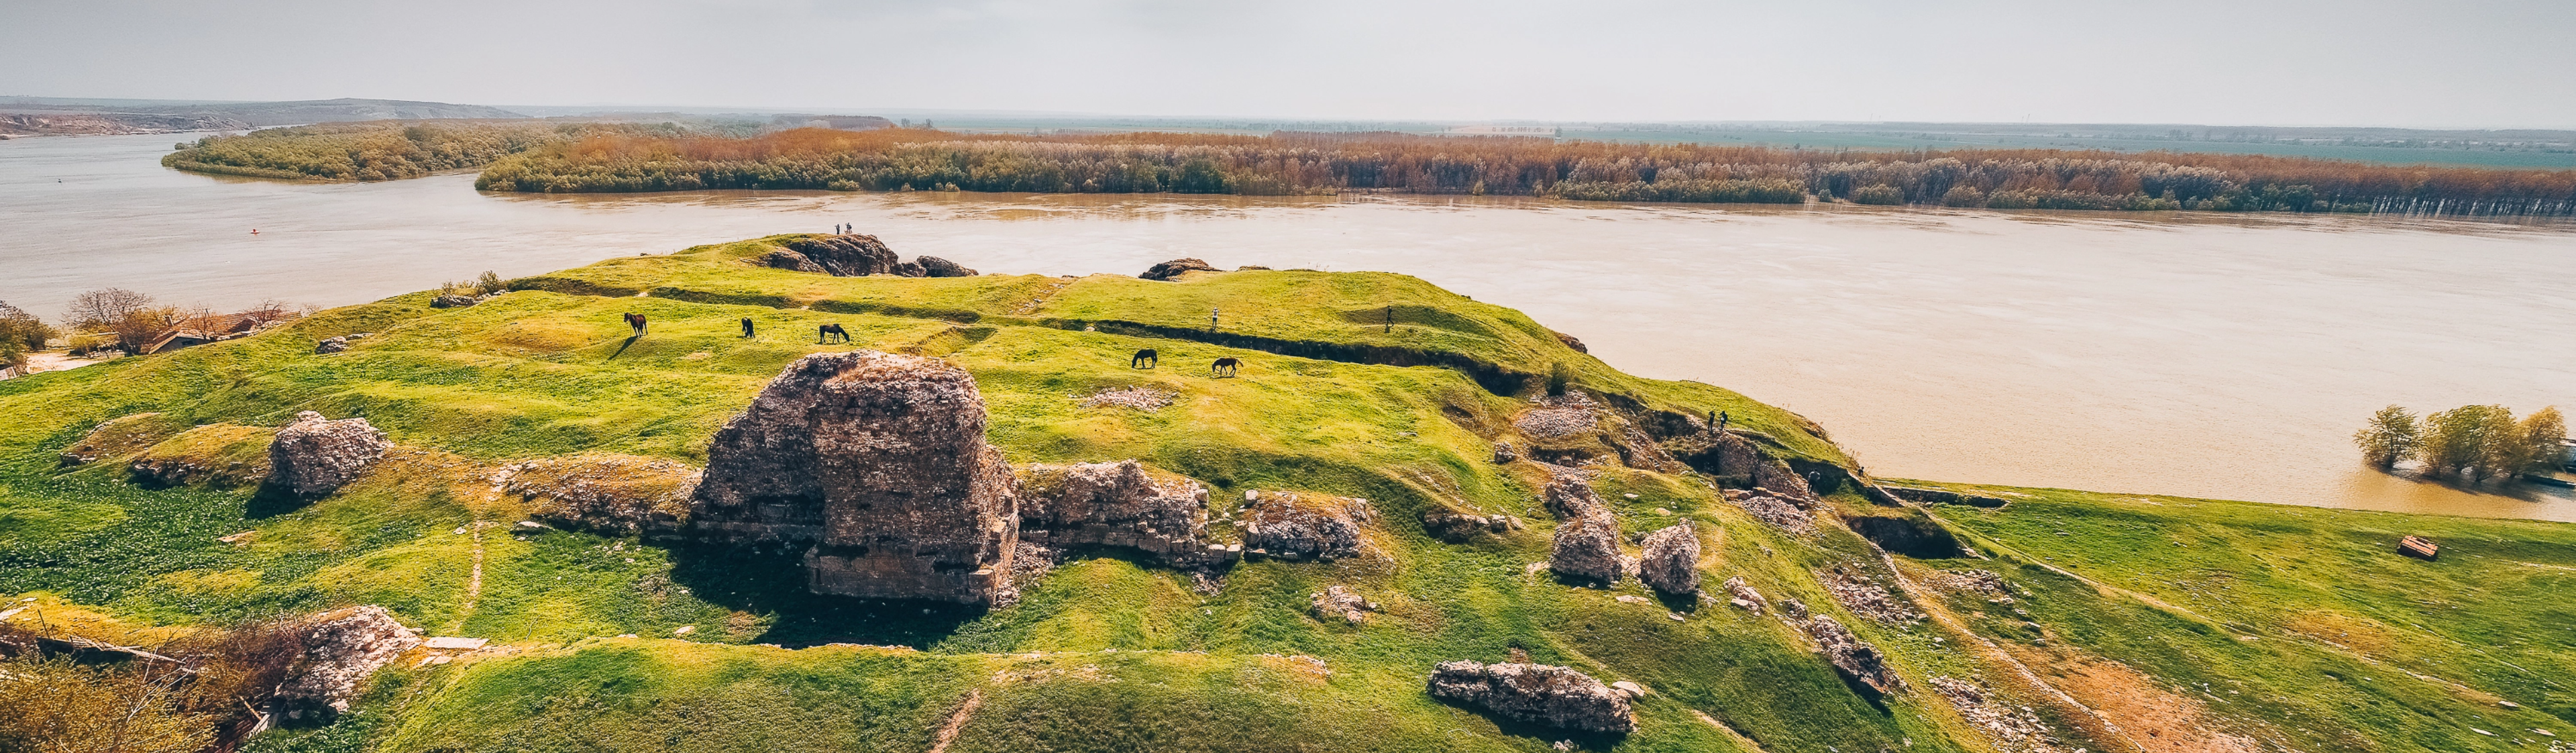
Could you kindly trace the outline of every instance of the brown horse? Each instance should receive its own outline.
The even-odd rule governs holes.
[[[831,336],[838,335],[842,343],[850,343],[850,336],[840,323],[831,323],[818,326],[818,344],[828,342]]]
[[[629,312],[622,315],[625,322],[629,324],[633,331],[635,337],[642,337],[647,331],[647,318],[643,315]]]
[[[1225,357],[1213,361],[1211,368],[1212,374],[1222,377],[1233,376],[1241,363],[1236,357]]]

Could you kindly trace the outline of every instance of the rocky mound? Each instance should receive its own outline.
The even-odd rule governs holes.
[[[811,592],[873,598],[927,599],[987,605],[1010,599],[1010,558],[1016,543],[1016,482],[1000,453],[985,442],[986,409],[971,375],[937,359],[861,350],[807,356],[794,362],[716,434],[709,450],[709,463],[692,502],[690,530],[707,538],[736,541],[813,543],[805,558]]]
[[[872,235],[847,234],[828,236],[801,238],[789,241],[785,244],[788,251],[796,253],[828,274],[845,277],[895,273],[900,258],[882,242]],[[774,252],[765,262],[778,267]]]
[[[1219,271],[1203,260],[1192,258],[1182,258],[1156,264],[1138,277],[1148,280],[1168,281],[1176,278],[1187,272],[1196,271]]]
[[[269,448],[270,472],[266,484],[271,488],[302,499],[317,499],[337,491],[379,461],[390,445],[384,434],[363,418],[325,420],[319,412],[304,411],[291,423],[278,430]]]
[[[219,423],[193,427],[153,446],[136,457],[129,465],[130,478],[138,484],[148,487],[169,487],[187,485],[208,485],[226,487],[249,487],[259,485],[271,472],[268,448],[273,445],[273,429]]]
[[[292,719],[309,713],[322,712],[326,715],[346,712],[364,680],[405,652],[419,645],[421,640],[395,620],[382,606],[359,606],[316,615],[303,634],[304,653],[288,671],[287,680],[277,688],[276,700]]]
[[[184,421],[167,418],[160,412],[147,412],[128,415],[100,423],[81,439],[63,450],[58,457],[58,463],[65,467],[81,465],[141,451],[186,428]]]
[[[500,475],[504,489],[531,502],[535,519],[560,528],[594,531],[614,535],[675,532],[684,526],[700,476],[699,469],[674,461],[629,455],[592,454],[558,458],[549,458],[508,466]]]
[[[1194,480],[1177,477],[1155,478],[1133,459],[1118,463],[1028,466],[1020,473],[1020,535],[1023,540],[1057,549],[1085,545],[1126,547],[1146,551],[1177,567],[1212,565],[1227,558],[1226,548],[1206,542],[1208,488]]]
[[[1310,611],[1317,619],[1329,622],[1337,620],[1354,625],[1364,622],[1366,613],[1377,609],[1378,605],[1365,599],[1349,588],[1339,585],[1333,585],[1310,596]]]
[[[1658,592],[1670,596],[1688,596],[1698,593],[1701,583],[1696,565],[1701,553],[1701,546],[1695,531],[1689,523],[1681,523],[1649,533],[1643,541],[1639,573],[1640,580]]]
[[[1452,661],[1438,664],[1428,681],[1428,693],[1435,698],[1480,709],[1506,719],[1583,732],[1622,734],[1634,731],[1636,724],[1627,696],[1572,668],[1524,663],[1483,664],[1475,661]]]
[[[1728,487],[1766,489],[1774,495],[1788,499],[1803,507],[1811,505],[1818,498],[1807,481],[1784,463],[1766,456],[1749,440],[1736,431],[1702,433],[1665,442],[1663,447],[1692,469],[1718,477]]]
[[[825,268],[808,257],[796,251],[785,249],[776,249],[761,257],[760,262],[767,267],[792,271],[816,273],[830,273]]]
[[[1351,557],[1359,554],[1360,526],[1375,517],[1364,500],[1306,499],[1294,493],[1270,493],[1263,495],[1246,511],[1241,525],[1247,549],[1288,560],[1313,559],[1327,561]]]
[[[954,262],[937,257],[927,256],[919,256],[916,261],[927,277],[971,277],[979,275],[977,271]]]

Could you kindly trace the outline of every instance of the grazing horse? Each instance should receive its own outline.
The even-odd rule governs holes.
[[[629,312],[622,315],[625,321],[633,330],[635,337],[641,337],[646,333],[647,321],[645,315]]]
[[[822,324],[818,328],[818,343],[828,342],[831,336],[838,335],[843,343],[850,343],[850,336],[840,323]]]
[[[1233,376],[1240,363],[1239,359],[1232,357],[1226,357],[1215,360],[1212,364],[1211,369],[1212,373],[1221,376]]]
[[[1131,368],[1140,368],[1151,369],[1158,365],[1158,352],[1154,349],[1149,348],[1137,351],[1131,360]]]
[[[741,318],[742,337],[749,338],[755,336],[755,324],[753,319],[748,317]]]

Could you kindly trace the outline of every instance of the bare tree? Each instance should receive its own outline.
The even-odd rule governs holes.
[[[81,293],[73,299],[66,312],[69,323],[78,328],[94,330],[111,329],[142,311],[151,308],[155,301],[148,295],[119,288],[107,288]]]

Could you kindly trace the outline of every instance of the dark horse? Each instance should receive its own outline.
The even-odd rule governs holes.
[[[741,318],[742,337],[749,338],[755,336],[755,324],[753,319],[748,317]]]
[[[1154,349],[1149,348],[1137,351],[1131,360],[1131,368],[1154,368],[1158,363],[1158,352]]]
[[[1211,367],[1212,373],[1222,376],[1233,376],[1240,363],[1239,359],[1232,357],[1224,357],[1214,361]]]
[[[827,342],[831,336],[838,335],[843,343],[850,343],[850,336],[840,323],[819,325],[818,332],[818,343]]]
[[[630,312],[623,314],[624,321],[629,324],[633,331],[635,337],[641,337],[646,333],[647,318],[643,315]]]

